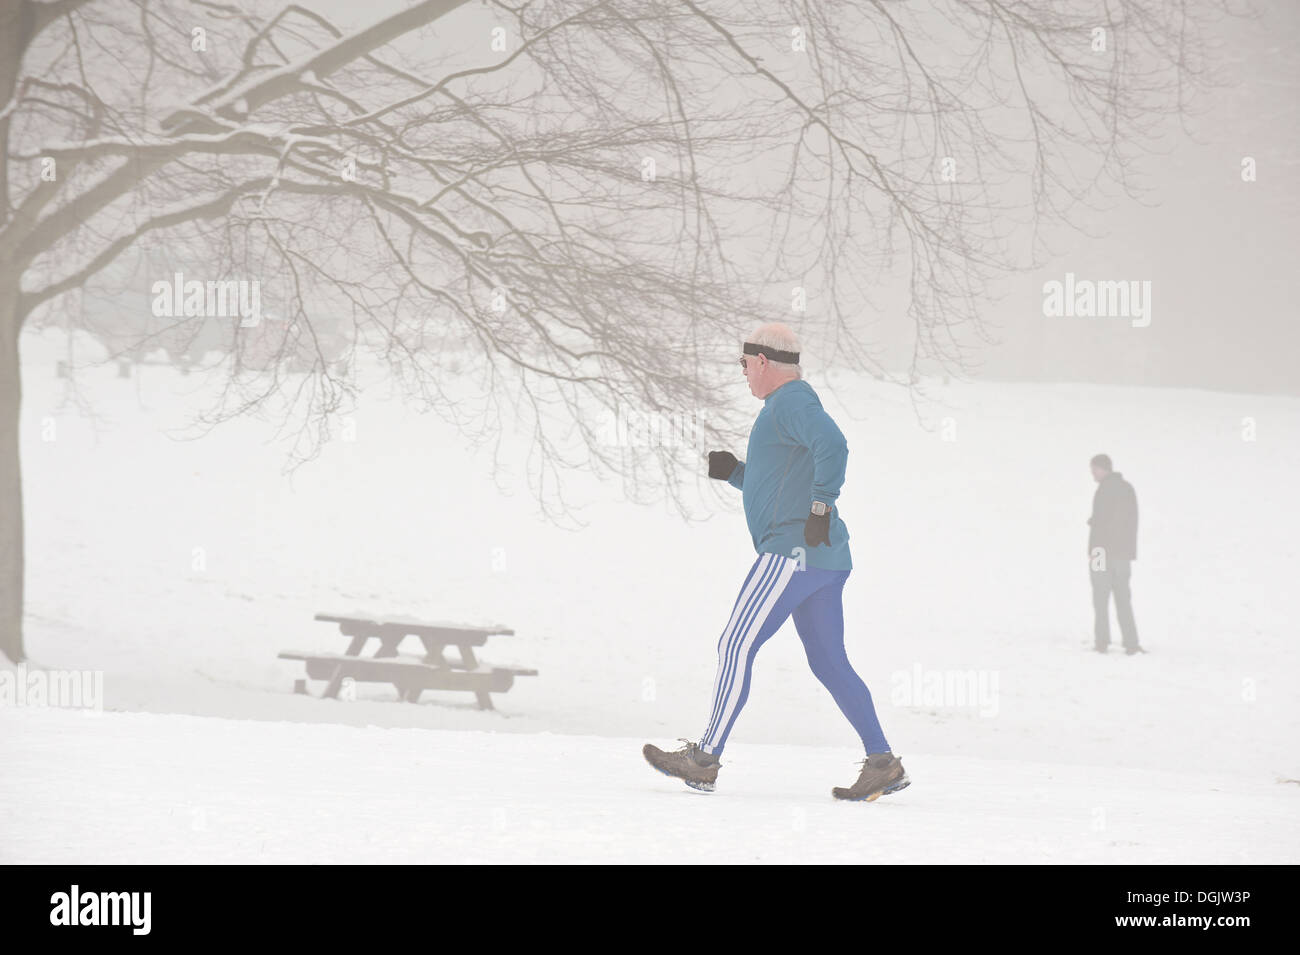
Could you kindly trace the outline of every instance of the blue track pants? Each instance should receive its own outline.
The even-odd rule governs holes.
[[[867,754],[891,751],[882,732],[869,690],[851,666],[845,651],[842,593],[850,571],[806,567],[801,570],[794,559],[767,553],[758,556],[745,581],[718,644],[719,663],[714,685],[712,711],[700,745],[707,752],[719,755],[748,696],[754,659],[760,647],[792,616],[814,675],[825,686],[861,738]]]

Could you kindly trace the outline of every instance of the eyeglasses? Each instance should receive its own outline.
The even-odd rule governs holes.
[[[747,357],[761,357],[765,358],[766,356],[761,355],[759,356],[743,356],[738,360],[742,368],[747,370]]]

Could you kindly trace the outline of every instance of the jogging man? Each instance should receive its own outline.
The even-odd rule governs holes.
[[[765,402],[752,427],[745,463],[725,451],[709,452],[709,475],[742,490],[746,520],[758,557],[747,575],[718,644],[718,664],[708,722],[702,738],[670,753],[647,743],[642,752],[650,765],[698,790],[714,791],[724,745],[748,696],[753,663],[758,649],[792,616],[812,670],[860,736],[867,756],[853,786],[833,788],[835,798],[870,801],[910,785],[902,763],[893,755],[881,729],[868,688],[851,666],[845,651],[842,592],[851,570],[847,530],[836,503],[846,474],[847,441],[801,374],[798,341],[787,326],[776,323],[760,326],[742,348],[741,364],[752,395]]]

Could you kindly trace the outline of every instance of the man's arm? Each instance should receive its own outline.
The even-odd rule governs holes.
[[[1117,497],[1116,488],[1107,480],[1099,484],[1094,500],[1093,512],[1090,520],[1091,530],[1089,540],[1089,553],[1098,546],[1106,549],[1113,547],[1117,538],[1117,522],[1120,503]]]
[[[1127,539],[1132,551],[1133,559],[1136,559],[1138,519],[1138,505],[1135,491],[1130,484],[1127,490],[1127,498],[1128,508],[1126,528]]]
[[[1090,555],[1097,532],[1098,503],[1101,493],[1100,485],[1094,493],[1090,515],[1087,521],[1089,528],[1089,537],[1088,548]]]
[[[739,462],[728,479],[728,483],[738,489],[743,490],[743,477],[745,469],[745,462]]]
[[[814,463],[814,474],[811,500],[832,504],[837,500],[845,479],[848,449],[846,439],[833,420],[818,403],[811,401],[787,411],[779,420],[783,430],[796,442],[810,449]]]

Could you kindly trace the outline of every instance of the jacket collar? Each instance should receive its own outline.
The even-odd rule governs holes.
[[[806,382],[802,379],[793,379],[780,386],[763,399],[766,405],[775,396],[779,393],[794,386],[800,385],[808,387]]]

